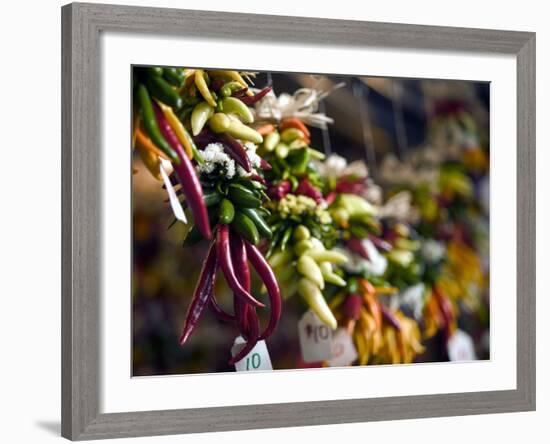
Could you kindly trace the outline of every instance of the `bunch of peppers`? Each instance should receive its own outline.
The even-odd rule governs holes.
[[[386,176],[393,179],[387,184],[391,186],[390,195],[406,190],[411,194],[414,206],[417,210],[417,216],[413,222],[414,227],[421,237],[440,244],[444,250],[443,258],[436,266],[426,267],[423,278],[427,288],[423,315],[424,337],[432,337],[439,331],[448,339],[456,330],[459,316],[465,312],[484,317],[483,297],[488,287],[488,273],[481,260],[483,250],[488,248],[487,219],[483,205],[483,187],[488,181],[487,174],[489,165],[487,149],[483,147],[484,136],[480,132],[466,104],[453,101],[435,102],[433,116],[430,123],[429,146],[416,150],[415,158],[407,158],[404,163],[394,163]],[[405,166],[412,170],[425,168],[425,159],[430,159],[434,179],[429,181],[402,181],[402,176],[395,170]]]
[[[153,67],[134,69],[134,136],[135,146],[146,167],[154,177],[160,178],[164,162],[169,161],[173,170],[164,186],[183,198],[182,207],[189,210],[193,217],[193,224],[183,242],[186,247],[205,239],[211,243],[188,309],[180,341],[182,345],[187,342],[207,307],[222,320],[235,323],[247,344],[229,361],[234,364],[248,354],[259,340],[267,338],[275,329],[281,314],[281,296],[277,281],[269,265],[257,246],[261,240],[271,238],[272,234],[264,218],[270,214],[262,205],[267,197],[263,172],[271,166],[255,153],[256,144],[263,142],[263,136],[250,126],[254,118],[248,107],[268,93],[270,87],[253,95],[241,73],[230,71]],[[266,306],[251,294],[250,275],[250,263],[254,268],[265,285],[271,310],[267,327],[260,329],[257,310]],[[233,294],[234,313],[226,313],[217,302],[214,292],[216,277],[220,269]]]
[[[268,185],[267,194],[272,200],[265,205],[271,213],[267,220],[273,233],[273,237],[266,249],[266,255],[278,279],[285,299],[298,293],[308,306],[316,313],[320,320],[332,329],[337,329],[337,321],[329,307],[323,293],[327,285],[342,287],[347,284],[336,272],[339,266],[347,261],[347,257],[341,253],[332,249],[335,243],[337,234],[332,225],[332,219],[321,191],[321,179],[313,161],[324,159],[324,154],[310,147],[311,139],[309,128],[298,118],[292,117],[276,122],[263,122],[262,127],[266,135],[258,150],[262,154],[273,168],[265,174]]]
[[[323,173],[323,195],[329,204],[328,208],[338,232],[337,248],[348,256],[348,262],[338,271],[346,284],[343,288],[332,288],[327,293],[330,308],[334,313],[340,327],[346,329],[353,340],[358,354],[358,365],[408,363],[425,350],[421,341],[420,328],[416,319],[403,311],[392,303],[402,289],[421,280],[422,261],[417,252],[420,243],[413,239],[414,234],[407,225],[397,221],[379,202],[371,202],[368,198],[376,188],[364,165],[349,167],[343,158],[331,156],[320,169]]]

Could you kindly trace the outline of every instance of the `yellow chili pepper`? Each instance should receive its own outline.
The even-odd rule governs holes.
[[[204,70],[196,69],[194,76],[194,81],[196,86],[207,103],[213,107],[216,107],[217,105],[216,101],[212,95],[205,80],[204,75]]]
[[[306,301],[310,307],[317,315],[321,321],[334,330],[337,328],[337,322],[332,312],[326,302],[318,286],[307,278],[301,278],[298,283],[298,292]]]
[[[194,152],[193,151],[185,134],[186,131],[183,125],[174,112],[171,107],[165,105],[159,102],[157,102],[161,108],[162,111],[166,119],[176,135],[177,138],[181,144],[184,148],[189,159],[193,159]]]

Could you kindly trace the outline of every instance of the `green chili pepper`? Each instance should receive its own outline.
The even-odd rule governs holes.
[[[147,68],[143,68],[143,71],[151,75],[158,76],[162,76],[164,71],[164,69],[160,67],[145,67]]]
[[[252,113],[248,107],[240,100],[234,97],[226,97],[219,102],[219,108],[221,112],[227,113],[231,113],[237,115],[245,123],[249,124],[254,121],[254,117]]]
[[[241,208],[240,211],[253,221],[257,228],[260,234],[264,237],[271,239],[273,235],[271,230],[265,221],[260,213],[256,209],[252,208]]]
[[[180,88],[185,78],[184,74],[183,69],[179,68],[164,68],[162,74],[164,79],[172,85]]]
[[[286,159],[288,163],[292,168],[295,173],[301,173],[305,172],[306,167],[310,159],[309,153],[307,149],[302,148],[300,149],[292,150]]]
[[[316,150],[311,148],[307,148],[310,155],[313,159],[320,160],[324,160],[326,156],[322,153]]]
[[[239,211],[236,211],[234,217],[233,221],[231,225],[239,234],[247,240],[254,245],[256,245],[259,243],[260,237],[258,230],[256,226],[251,219]]]
[[[296,128],[286,128],[281,134],[281,140],[286,143],[289,143],[297,139],[304,139],[305,135],[302,131]]]
[[[232,81],[227,83],[220,89],[220,93],[223,97],[227,97],[232,96],[233,92],[243,89],[243,85],[235,81]]]
[[[165,139],[159,129],[150,97],[146,87],[142,84],[138,84],[136,91],[136,98],[141,110],[142,118],[145,129],[152,142],[167,155],[172,160],[179,163],[179,159],[177,154],[171,147]]]
[[[232,202],[236,204],[241,207],[257,208],[261,205],[261,201],[254,192],[240,184],[234,183],[228,186],[228,195]]]
[[[205,162],[196,145],[193,139],[189,133],[185,126],[182,126],[183,130],[183,135],[185,139],[185,140],[189,145],[193,154],[193,158],[197,163],[201,165]]]
[[[231,223],[234,219],[235,214],[235,210],[234,206],[230,200],[224,198],[221,201],[219,209],[219,215],[220,223],[227,225]]]
[[[289,240],[291,237],[293,230],[292,226],[288,227],[287,227],[283,234],[281,238],[280,248],[283,252],[285,250]]]
[[[179,110],[183,105],[183,100],[168,82],[166,82],[163,78],[156,75],[150,75],[146,77],[146,83],[148,88],[153,96],[165,104],[170,106],[176,110]]]
[[[204,195],[204,201],[206,206],[209,207],[214,205],[220,202],[221,198],[221,195],[217,192],[213,191]]]
[[[280,241],[284,234],[287,226],[287,222],[279,222],[272,226],[273,237],[267,252],[266,253],[265,258],[270,258],[277,248],[280,243]]]
[[[201,132],[204,126],[208,120],[214,113],[214,108],[210,106],[207,102],[203,101],[196,105],[193,109],[191,116],[191,123],[192,133],[195,137]]]
[[[264,217],[269,217],[271,214],[271,212],[267,209],[263,207],[260,207],[255,210]]]

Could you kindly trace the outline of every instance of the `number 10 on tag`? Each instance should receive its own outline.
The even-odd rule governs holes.
[[[331,345],[332,333],[329,327],[327,326],[310,310],[305,313],[298,324],[299,338],[303,361],[309,363],[327,360],[331,358]]]

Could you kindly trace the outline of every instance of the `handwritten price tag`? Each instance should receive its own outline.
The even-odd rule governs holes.
[[[340,328],[333,334],[332,345],[332,358],[328,361],[328,365],[332,367],[341,367],[350,365],[358,356],[352,338],[344,328]]]
[[[265,341],[261,340],[256,345],[246,356],[235,364],[236,371],[259,371],[272,370],[272,365]],[[231,351],[232,356],[234,356],[241,350],[245,343],[244,339],[239,335],[235,340],[235,341]]]
[[[461,330],[457,329],[453,336],[448,340],[447,345],[447,349],[450,361],[469,361],[476,360],[476,357],[474,345],[472,338],[468,334]]]
[[[327,326],[318,318],[316,314],[309,310],[302,317],[298,323],[299,340],[300,344],[303,361],[307,363],[329,360],[332,355],[331,351],[332,333],[331,329]]]

